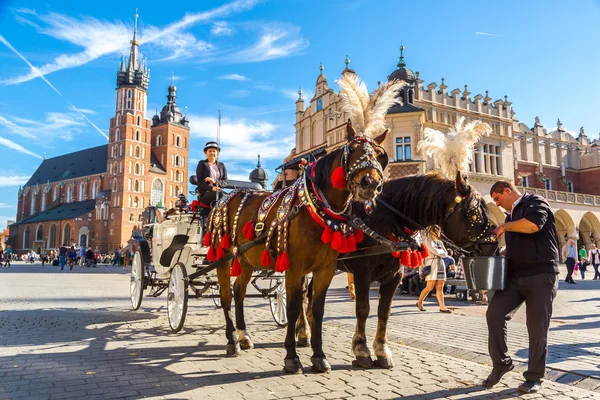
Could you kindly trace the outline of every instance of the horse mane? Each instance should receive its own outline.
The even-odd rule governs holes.
[[[447,178],[436,172],[407,176],[385,182],[380,198],[397,210],[412,220],[419,223],[423,228],[434,224],[442,225],[447,209],[447,195],[455,190],[455,181]],[[379,204],[368,218],[368,225],[376,230],[381,234],[391,233],[397,236],[403,235],[403,228],[406,227],[413,230],[417,230],[421,228],[399,216],[383,205]],[[471,194],[476,193],[469,184]]]
[[[338,147],[340,148],[334,150],[320,158],[314,165],[315,171],[314,180],[316,185],[317,185],[322,189],[326,187],[331,181],[329,167],[335,162],[335,158],[339,156],[340,151],[342,151],[343,147]]]

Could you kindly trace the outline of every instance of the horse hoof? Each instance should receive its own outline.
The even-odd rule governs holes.
[[[239,345],[242,350],[254,349],[254,345],[250,338],[246,337],[239,340]]]
[[[393,369],[395,365],[392,358],[382,357],[384,356],[377,356],[377,359],[374,364],[379,368],[388,369]]]
[[[226,351],[227,356],[229,357],[233,357],[237,356],[241,354],[241,349],[239,343],[234,343],[236,344],[227,344]]]
[[[355,367],[366,369],[370,369],[374,368],[374,363],[371,357],[369,355],[368,357],[356,356],[356,359],[352,361],[352,366]]]
[[[284,359],[284,372],[290,374],[298,374],[303,373],[303,368],[302,364],[299,359],[300,358],[296,358],[292,359]]]
[[[303,338],[298,338],[297,343],[297,347],[309,347],[310,345],[310,339],[305,337]]]
[[[312,357],[311,359],[312,365],[311,367],[312,371],[319,373],[329,373],[331,370],[331,366],[328,361],[324,358],[318,358]]]

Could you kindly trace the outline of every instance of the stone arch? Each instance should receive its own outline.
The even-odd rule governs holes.
[[[555,211],[555,216],[557,233],[559,242],[559,251],[563,247],[569,238],[576,240],[578,239],[578,235],[575,224],[572,218],[568,212],[562,209]]]
[[[31,235],[29,226],[26,226],[26,227],[23,234],[23,249],[30,249],[31,243]]]
[[[63,239],[62,241],[64,245],[70,246],[72,241],[71,236],[71,227],[69,223],[68,223],[64,226],[63,231]]]
[[[36,233],[35,240],[38,241],[42,241],[43,239],[43,225],[41,224],[39,224],[36,229]]]
[[[49,235],[49,248],[53,249],[57,247],[56,240],[56,225],[54,224],[52,224],[50,228]]]
[[[593,243],[597,243],[600,239],[600,221],[596,215],[590,211],[584,214],[579,224],[579,234],[582,241],[588,251],[590,246]]]

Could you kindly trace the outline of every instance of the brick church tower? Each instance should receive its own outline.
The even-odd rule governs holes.
[[[139,43],[137,39],[137,14],[128,60],[122,60],[117,75],[116,102],[115,116],[110,121],[107,170],[110,183],[110,217],[107,222],[108,226],[108,242],[110,251],[122,246],[130,239],[132,230],[140,226],[143,211],[147,206],[161,204],[172,208],[178,194],[187,192],[187,178],[186,167],[189,150],[189,131],[188,122],[176,105],[176,89],[174,85],[169,86],[168,102],[159,116],[155,116],[151,122],[146,116],[149,77],[149,70],[139,51]]]

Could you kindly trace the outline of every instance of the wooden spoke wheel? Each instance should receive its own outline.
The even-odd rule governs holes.
[[[138,310],[142,303],[144,284],[144,267],[142,258],[141,254],[139,250],[137,250],[134,255],[132,262],[132,267],[130,277],[130,295],[131,305],[133,310]]]
[[[187,311],[188,295],[188,285],[187,272],[184,264],[179,261],[173,268],[169,279],[167,297],[167,309],[169,324],[172,331],[176,332],[180,331],[184,324]]]
[[[276,288],[272,293],[276,296],[272,297],[269,297],[269,303],[271,312],[274,319],[278,326],[283,327],[287,326],[288,321],[287,316],[287,298],[285,284],[285,280],[283,276],[281,278],[275,279],[270,279],[270,289]]]

